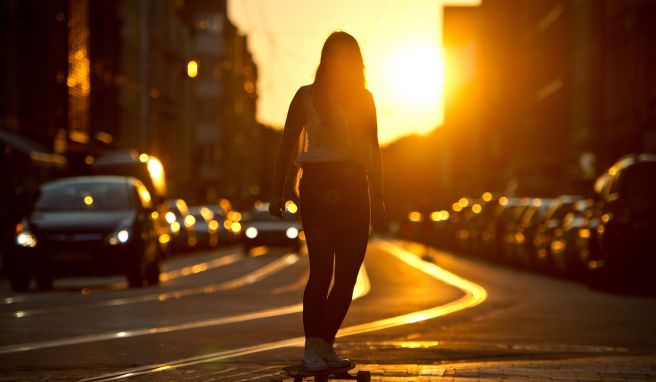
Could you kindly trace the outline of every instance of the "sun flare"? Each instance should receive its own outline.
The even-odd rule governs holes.
[[[443,92],[443,61],[436,46],[428,44],[420,45],[404,46],[392,53],[385,70],[387,79],[384,91],[393,97],[398,104],[414,109],[424,110],[437,108]]]

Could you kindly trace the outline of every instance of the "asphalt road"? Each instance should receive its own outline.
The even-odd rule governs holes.
[[[57,280],[54,291],[12,294],[5,280],[0,282],[0,381],[75,380],[255,381],[282,378],[281,366],[299,361],[302,354],[301,296],[308,271],[307,256],[275,248],[254,257],[242,256],[237,246],[172,258],[165,263],[161,286],[129,290],[121,278]],[[559,360],[589,357],[626,357],[656,354],[656,298],[600,293],[574,283],[518,271],[453,256],[417,245],[393,240],[372,240],[356,289],[355,298],[337,342],[337,351],[364,365],[438,364],[450,362],[501,360]]]

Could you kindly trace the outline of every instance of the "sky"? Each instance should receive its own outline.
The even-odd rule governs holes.
[[[257,118],[260,122],[279,128],[283,127],[290,100],[300,86],[312,83],[324,41],[334,30],[343,30],[353,35],[359,42],[365,62],[368,87],[373,94],[378,109],[379,139],[383,145],[408,134],[424,134],[443,124],[443,89],[444,75],[441,42],[441,9],[446,0],[228,0],[229,17],[249,39],[249,46],[259,70]],[[478,0],[448,0],[448,4],[477,4]]]

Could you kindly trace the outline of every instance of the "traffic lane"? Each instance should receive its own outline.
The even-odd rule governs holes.
[[[118,305],[96,307],[80,309],[93,304],[71,305],[72,309],[46,314],[16,318],[6,318],[0,319],[4,329],[0,335],[1,344],[6,346],[21,343],[59,339],[67,337],[126,330],[126,329],[170,325],[177,322],[214,317],[220,314],[228,314],[242,311],[238,303],[226,304],[223,299],[217,297],[220,290],[213,293],[203,293],[182,298],[169,298],[161,301],[156,297],[166,295],[162,288],[141,288],[138,294],[108,301],[120,302],[134,298],[152,297],[150,301]],[[256,284],[257,279],[251,279],[258,271],[274,263],[279,264],[277,268],[271,269],[270,275],[286,266],[286,260],[296,256],[272,256],[246,258],[238,264],[232,264],[226,269],[209,271],[204,274],[186,278],[184,283],[188,284],[192,291],[203,292],[208,285],[202,285],[202,282],[210,282],[214,285],[223,283],[227,286],[221,290],[240,287],[231,283],[236,279],[243,279],[244,282]],[[187,290],[181,283],[174,292]],[[264,299],[263,304],[270,306]]]
[[[158,335],[129,338],[72,346],[67,348],[53,349],[2,355],[4,365],[9,364],[24,370],[32,368],[60,370],[79,367],[81,365],[98,365],[104,362],[119,369],[127,364],[145,364],[161,362],[217,351],[264,343],[303,335],[301,314],[294,314],[221,326]],[[380,307],[380,301],[385,301],[391,293],[402,295],[404,301],[419,290],[424,291],[423,285],[432,290],[429,284],[435,285],[438,281],[402,263],[373,246],[367,258],[366,264],[375,268],[381,273],[373,282],[370,294],[354,302],[352,313],[360,305],[374,305],[373,308],[363,310],[357,314],[349,314],[346,322],[350,324],[366,322],[401,314],[408,313],[407,306],[418,307],[415,303],[411,305],[404,303],[386,304]],[[415,296],[417,301],[423,301],[426,305],[420,308],[426,308],[445,303],[461,296],[460,292]],[[299,303],[302,295],[302,287],[295,292]],[[433,288],[445,291],[449,288]],[[244,300],[248,296],[237,296]],[[398,280],[406,280],[400,284]]]
[[[37,291],[17,294],[10,291],[7,280],[0,280],[0,315],[22,310],[28,310],[38,307],[59,306],[63,300],[71,304],[92,301],[109,296],[115,297],[129,296],[140,293],[143,288],[128,288],[124,277],[119,276],[101,278],[91,277],[66,278],[55,280],[54,289],[50,291]],[[220,258],[230,260],[225,263],[237,262],[241,257],[240,248],[234,246],[208,251],[200,251],[165,259],[162,265],[164,283],[158,287],[163,288],[175,287],[177,280],[196,273],[203,273],[188,268],[198,264],[214,261]],[[184,271],[189,274],[175,274]],[[166,273],[171,273],[168,278]]]
[[[639,354],[656,352],[656,329],[653,324],[656,318],[656,299],[597,292],[577,283],[499,266],[455,256],[445,252],[433,250],[430,255],[437,264],[486,288],[489,296],[485,303],[473,310],[467,310],[434,320],[351,338],[344,349],[353,349],[353,355],[370,349],[371,360],[383,359],[411,361],[424,358],[437,360],[488,359],[492,357],[564,357],[576,355],[615,354]],[[415,253],[424,254],[425,249],[407,242],[396,242]],[[412,341],[428,341],[429,346],[412,348]],[[400,342],[398,346],[387,346],[396,342]],[[404,340],[411,342],[403,347]]]
[[[656,337],[652,328],[656,311],[656,299],[600,293],[570,282],[472,260],[433,250],[427,252],[424,246],[397,240],[395,243],[421,256],[432,258],[440,266],[485,287],[488,292],[488,300],[474,309],[466,310],[438,318],[379,331],[339,338],[336,343],[337,352],[362,364],[430,364],[471,360],[554,359],[591,356],[626,356],[634,354],[654,354]],[[275,376],[281,377],[280,367],[295,362],[302,356],[303,347],[297,346],[242,356],[211,365],[170,371],[166,375],[185,377],[189,381],[210,380],[212,375],[220,375],[227,380],[268,380]]]
[[[243,372],[244,367],[235,367],[235,364],[225,363],[226,359],[246,354],[262,354],[263,349],[276,349],[265,353],[281,355],[286,354],[283,363],[298,362],[300,354],[289,356],[291,350],[297,345],[302,346],[303,340],[302,335],[296,337],[259,344],[256,348],[233,348],[228,351],[206,354],[182,360],[174,360],[136,369],[124,370],[110,376],[124,375],[129,372],[133,380],[135,373],[146,380],[153,377],[153,373],[165,371],[168,379],[174,380],[182,378],[186,380],[192,374],[198,375],[200,380],[212,379],[214,375],[221,374],[224,380],[236,380],[237,376],[249,378],[260,376],[264,373],[269,376],[276,375],[275,371],[271,374],[271,370],[281,366],[266,366],[254,372],[250,371]],[[421,310],[392,317],[388,316],[384,318],[348,326],[343,326],[339,333],[340,338],[348,333],[378,330],[389,325],[403,325],[409,322],[447,314],[457,310],[475,306],[485,300],[486,293],[479,286],[475,285],[423,262],[416,257],[396,247],[390,249],[390,245],[385,245],[387,252],[401,259],[408,265],[415,267],[423,273],[430,274],[433,280],[443,280],[468,293],[459,298],[436,306],[425,307]],[[175,368],[181,363],[185,364],[179,369]],[[388,265],[394,268],[394,263]]]
[[[623,355],[643,352],[652,353],[653,334],[646,326],[653,321],[654,301],[650,299],[604,294],[589,290],[577,284],[460,258],[441,252],[431,251],[430,255],[441,266],[486,287],[489,293],[488,301],[474,309],[419,323],[337,339],[338,352],[357,360],[361,365],[383,363],[400,364],[429,363],[482,359],[551,359],[587,356]],[[216,378],[234,381],[245,380],[254,381],[280,377],[282,365],[297,361],[302,353],[302,347],[289,347],[277,350],[251,354],[228,360],[165,372],[167,376],[184,378],[190,381],[202,381]],[[609,333],[618,322],[621,328],[637,326],[634,334],[627,332]],[[607,345],[615,336],[621,337],[619,342],[634,344],[625,348]],[[408,243],[398,243],[421,255],[425,255],[425,249]],[[596,322],[602,329],[581,330],[581,325],[587,328],[590,322]],[[545,325],[545,321],[565,321],[559,325]],[[639,332],[648,338],[648,344],[641,343]],[[608,310],[623,313],[619,315],[607,314]],[[601,346],[590,340],[598,339]],[[151,380],[149,376],[137,380]],[[640,316],[636,322],[634,314]]]

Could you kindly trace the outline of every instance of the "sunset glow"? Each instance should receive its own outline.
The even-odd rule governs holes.
[[[389,80],[385,85],[384,91],[390,92],[397,100],[399,104],[404,104],[410,107],[433,108],[438,104],[440,94],[443,90],[443,67],[441,58],[438,53],[436,47],[427,44],[400,48],[397,53],[393,54],[387,64],[386,71],[389,76]]]
[[[446,5],[476,6],[481,0],[436,0],[390,1],[364,0],[360,1],[336,0],[329,2],[317,1],[279,0],[272,2],[261,0],[233,1],[229,3],[230,17],[248,38],[248,44],[258,65],[258,102],[257,117],[259,121],[279,128],[283,126],[290,100],[298,88],[313,81],[323,43],[330,33],[336,30],[343,30],[353,35],[359,42],[365,63],[368,87],[374,95],[378,112],[379,140],[383,145],[405,135],[427,133],[444,123],[444,87],[445,79],[441,37],[442,7]]]

